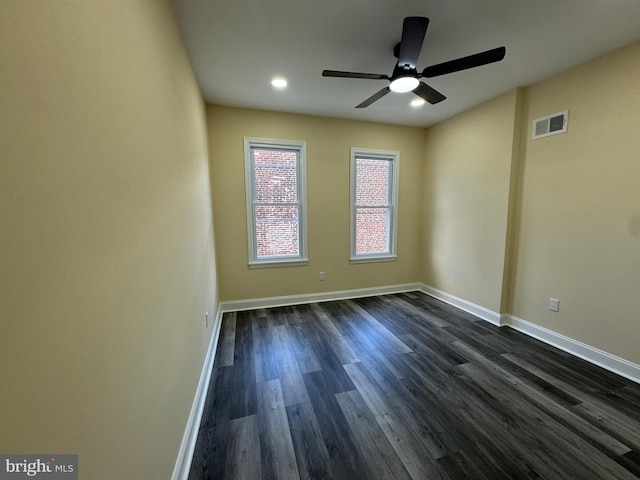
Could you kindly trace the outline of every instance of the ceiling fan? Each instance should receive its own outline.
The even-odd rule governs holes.
[[[445,96],[425,83],[418,79],[423,78],[431,78],[500,61],[505,57],[506,50],[504,46],[427,67],[421,72],[417,72],[417,64],[429,21],[427,17],[407,17],[404,19],[401,40],[394,48],[394,55],[398,60],[391,75],[325,70],[321,73],[323,77],[332,77],[381,80],[387,80],[391,83],[355,107],[358,108],[365,108],[383,97],[391,91],[398,92],[407,92],[411,91],[431,104],[436,104],[446,99]]]

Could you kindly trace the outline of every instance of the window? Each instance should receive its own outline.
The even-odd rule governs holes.
[[[351,148],[351,263],[396,260],[397,192],[399,157],[399,152],[394,152]]]
[[[246,196],[249,245],[249,265],[253,267],[304,264],[308,262],[306,255],[306,209],[305,160],[306,146],[304,142],[251,138],[244,138],[245,156]]]

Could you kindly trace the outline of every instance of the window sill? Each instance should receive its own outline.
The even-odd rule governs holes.
[[[397,260],[397,255],[379,255],[375,256],[359,256],[350,258],[350,263],[353,264],[362,263],[385,262],[391,262]]]
[[[249,262],[249,269],[260,268],[282,267],[295,266],[304,266],[309,264],[309,260],[305,258],[303,259],[299,258],[291,259],[284,259],[280,258],[280,259],[269,260]]]

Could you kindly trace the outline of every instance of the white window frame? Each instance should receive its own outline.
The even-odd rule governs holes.
[[[359,263],[393,261],[397,260],[397,252],[396,248],[397,242],[397,208],[400,155],[398,151],[392,151],[357,148],[352,146],[350,154],[351,173],[350,174],[351,183],[350,196],[350,263]],[[384,253],[370,254],[356,254],[356,207],[366,207],[356,205],[356,188],[357,176],[356,161],[358,157],[363,157],[375,159],[387,160],[391,162],[391,176],[389,184],[390,191],[389,196],[390,204],[385,206],[389,208],[390,213],[389,228],[389,251]]]
[[[249,268],[308,265],[307,251],[307,212],[306,208],[307,202],[306,173],[306,141],[296,141],[249,137],[244,137],[245,175],[246,206],[247,212],[248,250]],[[299,216],[298,229],[299,254],[294,256],[275,256],[267,258],[258,258],[257,253],[255,210],[255,183],[254,166],[252,148],[296,150],[298,154],[297,175],[297,203]]]

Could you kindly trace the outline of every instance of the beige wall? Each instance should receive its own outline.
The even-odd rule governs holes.
[[[204,311],[214,317],[217,304],[204,106],[169,5],[161,1],[87,0],[56,2],[23,0],[0,2],[0,452],[31,454],[62,453],[79,454],[80,479],[166,479],[171,475],[195,393],[212,328],[205,329]]]
[[[569,109],[568,133],[530,141],[530,131],[526,132],[527,137],[513,312],[517,316],[636,363],[640,363],[640,121],[640,42],[528,88],[528,126],[534,118]],[[560,299],[560,310],[557,314],[547,310],[550,296]]]
[[[640,323],[637,316],[640,309],[640,193],[637,180],[640,176],[638,121],[640,103],[640,42],[526,88],[515,90],[428,129],[425,153],[421,282],[494,311],[515,316],[636,363],[640,363]],[[565,134],[531,141],[532,119],[569,109],[569,131]],[[557,314],[548,310],[550,296],[560,300],[560,310]]]
[[[424,129],[215,106],[207,106],[208,113],[214,213],[216,220],[216,245],[218,253],[218,267],[222,300],[237,300],[384,286],[415,282],[418,277],[422,161],[424,148]],[[309,266],[248,269],[247,228],[245,198],[243,140],[244,136],[307,141],[307,161]],[[350,147],[400,151],[399,207],[397,261],[353,265],[349,263],[349,197]],[[319,281],[319,271],[326,271],[326,281]]]
[[[514,90],[428,129],[425,153],[423,220],[421,282],[495,312],[499,312],[501,306],[507,239],[509,198],[512,169],[514,139],[519,92]]]

